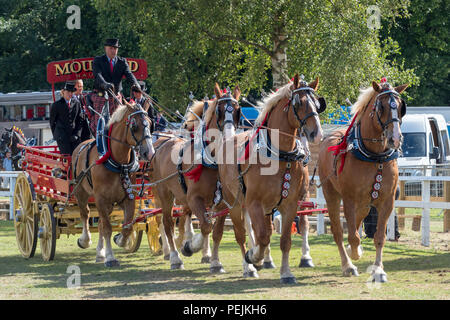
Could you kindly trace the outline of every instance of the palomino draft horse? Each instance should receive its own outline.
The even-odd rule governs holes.
[[[271,220],[271,214],[276,208],[281,212],[283,221],[281,241],[280,245],[282,252],[282,265],[280,271],[282,283],[292,283],[296,281],[289,268],[289,254],[291,243],[291,226],[297,211],[297,202],[306,194],[308,182],[308,173],[303,162],[305,154],[301,145],[296,136],[298,130],[303,130],[308,140],[317,143],[322,139],[322,133],[318,113],[324,111],[326,106],[323,98],[317,99],[315,95],[318,85],[318,79],[309,84],[302,82],[297,74],[293,81],[271,94],[261,103],[262,111],[255,123],[255,129],[237,135],[232,139],[221,144],[218,152],[224,159],[230,154],[235,156],[233,163],[227,161],[223,164],[219,164],[219,175],[225,191],[233,195],[236,202],[230,213],[234,227],[236,240],[240,246],[243,258],[244,276],[248,264],[252,264],[257,268],[262,265],[265,252],[269,245],[272,231]],[[247,213],[250,218],[256,245],[247,252],[245,246],[245,222]]]
[[[77,184],[74,188],[74,195],[77,199],[84,230],[78,241],[78,245],[82,248],[88,248],[92,243],[88,225],[89,213],[88,198],[93,194],[96,206],[99,213],[99,239],[97,249],[96,262],[104,262],[106,267],[112,267],[120,265],[114,256],[111,245],[111,239],[112,229],[109,217],[116,203],[124,210],[124,223],[131,222],[135,213],[135,198],[129,185],[135,182],[136,177],[132,173],[139,169],[139,164],[135,149],[139,149],[139,153],[143,158],[150,160],[154,153],[150,129],[151,123],[146,111],[139,105],[131,105],[127,103],[118,107],[112,115],[105,129],[105,135],[108,141],[108,152],[99,160],[99,154],[93,139],[82,142],[74,151],[72,157],[72,164],[73,176]],[[118,246],[123,247],[132,230],[124,227],[115,241]]]
[[[400,127],[401,119],[406,114],[406,105],[399,95],[407,88],[407,84],[393,88],[386,81],[380,84],[373,82],[371,87],[362,91],[352,111],[355,115],[347,131],[342,130],[336,131],[324,139],[320,146],[318,166],[320,178],[329,213],[333,235],[341,256],[342,270],[344,276],[358,276],[357,268],[351,263],[350,259],[357,260],[361,257],[362,251],[358,230],[363,220],[367,215],[371,206],[375,207],[378,212],[377,230],[374,237],[374,242],[376,249],[376,258],[372,270],[372,276],[375,281],[384,282],[388,279],[383,269],[382,258],[382,251],[385,241],[386,224],[394,205],[394,197],[398,179],[398,169],[397,164],[398,150],[401,146],[402,138]],[[343,239],[343,233],[340,221],[340,204],[342,198],[345,217],[347,222],[349,247],[345,251]]]
[[[214,199],[217,189],[218,173],[215,161],[216,147],[222,133],[226,136],[233,136],[240,117],[240,107],[238,102],[240,95],[240,90],[237,85],[233,93],[223,94],[216,83],[215,90],[216,97],[213,101],[200,102],[192,106],[192,110],[201,110],[198,116],[204,115],[203,125],[198,127],[196,134],[202,135],[202,139],[186,141],[178,138],[166,139],[159,139],[155,144],[156,152],[152,164],[151,181],[160,181],[153,189],[156,205],[162,208],[164,230],[170,247],[170,259],[171,269],[180,269],[184,268],[175,244],[172,217],[172,207],[175,199],[178,204],[190,209],[199,220],[201,232],[195,235],[182,246],[181,252],[187,257],[203,248],[213,227],[206,210],[214,206]],[[214,247],[210,268],[211,272],[223,272],[223,268],[218,258],[217,248],[221,239],[216,239],[213,232]],[[178,180],[172,178],[178,176]],[[197,155],[201,157],[194,159]],[[200,145],[196,142],[200,141]]]

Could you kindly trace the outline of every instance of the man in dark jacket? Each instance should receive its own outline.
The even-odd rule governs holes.
[[[81,107],[81,115],[80,119],[82,128],[81,137],[80,136],[81,142],[90,139],[91,135],[89,127],[89,123],[90,113],[87,106],[88,104],[88,100],[87,96],[83,91],[84,85],[83,80],[79,79],[75,81],[75,87],[76,91],[74,93],[72,97],[72,101],[79,102]],[[93,132],[93,136],[95,136],[95,132]]]
[[[117,39],[106,39],[104,44],[105,54],[94,58],[93,63],[94,89],[94,94],[92,95],[93,107],[97,112],[101,113],[106,100],[104,97],[105,93],[111,90],[121,99],[122,83],[123,75],[132,84],[140,88],[140,86],[130,69],[126,59],[118,56],[119,40]],[[109,94],[109,110],[111,115],[114,112],[118,105],[117,101]],[[98,119],[98,115],[95,113],[91,119],[91,130],[96,133],[96,130]]]
[[[82,126],[81,117],[81,106],[79,102],[75,100],[71,100],[74,92],[76,91],[74,84],[66,81],[64,88],[61,91],[61,99],[60,99],[52,104],[50,110],[50,126],[53,136],[57,143],[61,154],[68,154],[72,155],[72,152],[81,141]]]

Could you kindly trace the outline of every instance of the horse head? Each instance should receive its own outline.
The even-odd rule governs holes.
[[[408,84],[401,85],[394,88],[389,83],[385,82],[379,84],[373,80],[372,86],[377,94],[371,112],[371,117],[373,120],[373,125],[382,132],[383,141],[385,138],[387,142],[387,148],[399,149],[402,143],[403,138],[400,127],[402,118],[406,113],[406,102],[399,96],[408,86]]]
[[[309,84],[308,84],[296,74],[294,78],[292,90],[292,96],[290,101],[292,112],[289,117],[289,121],[292,126],[300,128],[307,138],[309,142],[315,143],[319,143],[324,135],[320,124],[319,113],[325,111],[326,107],[325,99],[317,96],[316,91],[318,88],[319,78]]]
[[[138,148],[139,154],[142,157],[147,160],[151,160],[154,153],[154,149],[152,141],[152,134],[151,130],[152,126],[152,122],[148,116],[147,112],[138,104],[132,104],[126,103],[127,111],[126,117],[124,117],[126,125],[127,130],[126,137],[126,143],[134,147]]]
[[[218,129],[224,134],[224,139],[227,139],[235,135],[235,132],[240,120],[241,114],[241,108],[239,104],[239,100],[241,92],[238,84],[234,89],[232,95],[229,89],[227,90],[221,91],[219,86],[216,82],[214,91],[216,96],[215,113],[214,115]]]

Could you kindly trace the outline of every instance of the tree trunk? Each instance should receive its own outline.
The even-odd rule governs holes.
[[[287,36],[281,33],[277,33],[279,34],[274,35],[274,49],[273,54],[271,57],[272,70],[273,84],[274,90],[281,87],[289,82],[289,78],[287,74],[287,56],[286,52]]]

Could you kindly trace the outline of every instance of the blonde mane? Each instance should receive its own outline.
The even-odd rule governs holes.
[[[290,98],[292,94],[292,92],[291,88],[292,82],[289,82],[289,83],[282,87],[277,91],[272,93],[267,97],[261,101],[258,102],[258,107],[260,107],[262,111],[261,112],[255,121],[255,127],[256,125],[260,126],[266,115],[268,113],[276,106],[278,102],[284,98]]]
[[[192,106],[190,108],[191,112],[188,112],[186,116],[185,115],[186,119],[184,128],[188,130],[191,130],[199,121],[197,117],[192,113],[194,113],[200,118],[202,118],[203,114],[204,106],[204,102],[202,101],[194,101]],[[214,112],[214,108],[210,108],[210,107],[213,102],[214,101],[208,101],[209,106],[204,116],[204,120],[207,124],[211,119]]]
[[[112,124],[120,122],[124,117],[126,113],[128,110],[128,106],[126,105],[120,105],[114,112],[111,116],[110,120],[109,120],[107,125],[108,127]]]
[[[356,120],[357,122],[362,115],[362,112],[361,112],[370,101],[376,92],[373,88],[373,87],[369,87],[365,89],[361,89],[360,92],[361,92],[357,100],[353,105],[351,110],[351,114],[354,115],[358,113],[358,115]]]

